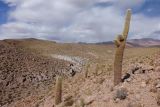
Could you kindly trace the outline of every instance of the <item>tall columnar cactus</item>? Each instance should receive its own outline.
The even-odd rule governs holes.
[[[114,85],[116,85],[120,83],[121,81],[122,67],[123,55],[125,47],[128,34],[129,30],[130,23],[131,17],[131,11],[129,8],[127,11],[125,22],[123,33],[122,35],[118,35],[117,39],[114,41],[114,42],[116,46],[116,50],[114,64]]]
[[[62,77],[58,76],[57,76],[56,80],[56,84],[55,97],[55,105],[57,105],[61,103],[62,101]]]

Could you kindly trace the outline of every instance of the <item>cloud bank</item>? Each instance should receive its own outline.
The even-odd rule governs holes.
[[[11,7],[15,7],[9,11],[8,15],[8,19],[7,23],[0,25],[0,39],[13,38],[35,38],[53,40],[64,42],[92,42],[109,41],[114,39],[116,35],[121,33],[123,28],[125,13],[126,9],[130,7],[133,11],[133,14],[130,31],[129,38],[144,38],[151,37],[155,38],[160,39],[160,36],[158,32],[160,32],[160,17],[151,17],[147,16],[141,12],[140,13],[141,8],[145,5],[146,0],[134,0],[132,1],[126,0],[79,0],[31,0],[2,0],[6,3]]]

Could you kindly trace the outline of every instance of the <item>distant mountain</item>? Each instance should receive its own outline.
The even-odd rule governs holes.
[[[160,47],[160,40],[149,38],[144,38],[140,39],[131,39],[127,40],[127,46],[130,47]],[[21,40],[21,42],[23,41],[28,42],[26,41],[30,42],[35,43],[33,42],[41,44],[48,43],[48,42],[51,43],[56,43],[56,41],[40,40],[41,39],[30,38],[26,38],[24,39],[7,39],[3,41],[5,41],[12,44],[18,44]],[[114,44],[114,42],[112,41],[108,41],[106,42],[89,43],[83,42],[78,42],[78,44],[93,45],[108,45],[113,46]]]
[[[160,40],[158,40],[150,38],[145,38],[141,39],[134,39],[128,40],[128,42],[134,44],[145,47],[159,46],[160,46]]]
[[[160,47],[160,40],[158,40],[150,38],[144,38],[140,39],[131,39],[127,40],[127,46],[132,47],[152,47],[157,46],[155,47]],[[108,45],[113,45],[114,44],[113,41],[107,41],[109,42],[104,42],[94,43],[100,45],[105,45],[103,44]]]

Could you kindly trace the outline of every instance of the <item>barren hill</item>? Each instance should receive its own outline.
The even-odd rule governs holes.
[[[21,99],[28,96],[32,94],[36,94],[38,92],[43,92],[47,91],[50,85],[54,83],[54,79],[56,75],[61,73],[63,75],[62,69],[63,71],[64,69],[64,73],[68,71],[70,69],[68,65],[69,65],[69,62],[64,61],[57,59],[50,59],[48,58],[32,52],[19,46],[19,41],[7,40],[3,41],[0,41],[0,88],[0,104],[1,106],[5,104],[10,103],[19,99]]]
[[[145,47],[158,46],[160,46],[160,40],[153,39],[149,38],[145,38],[141,39],[135,39],[129,40],[129,43],[137,44],[137,45]]]
[[[82,98],[86,101],[86,107],[102,107],[114,105],[111,107],[121,107],[120,105],[125,107],[128,102],[135,98],[136,94],[144,91],[144,89],[148,93],[151,88],[150,88],[155,82],[159,81],[158,76],[159,74],[156,69],[160,66],[159,63],[159,59],[160,47],[131,47],[133,48],[127,47],[125,51],[124,63],[123,74],[124,74],[133,68],[138,64],[138,67],[142,70],[144,70],[140,68],[145,68],[146,72],[145,74],[138,74],[127,83],[122,85],[126,87],[131,87],[128,89],[129,95],[126,100],[114,102],[112,98],[116,91],[116,87],[110,92],[112,85],[113,70],[112,66],[114,57],[115,50],[113,45],[109,45],[87,44],[65,43],[58,43],[50,41],[47,41],[30,38],[31,39],[7,40],[0,41],[0,88],[0,105],[3,107],[53,107],[54,103],[54,90],[55,90],[54,86],[55,76],[57,75],[61,75],[65,77],[69,77],[64,79],[63,92],[63,97],[71,95],[74,100],[74,104]],[[144,101],[138,101],[141,103],[146,105],[148,101],[144,98],[151,98],[152,95],[155,97],[151,101],[154,106],[152,107],[157,107],[156,99],[157,92],[152,94],[139,94]],[[147,79],[149,74],[151,76],[151,80],[150,84],[145,87],[147,88],[138,88],[134,91],[134,87],[142,87],[144,79],[138,79],[145,76]],[[87,68],[89,71],[89,75],[87,79],[83,76]],[[74,70],[77,74],[72,77],[70,77],[70,71]],[[71,68],[70,64],[74,64],[74,68]],[[90,65],[88,69],[86,65]],[[149,106],[144,107],[150,107],[150,103]]]

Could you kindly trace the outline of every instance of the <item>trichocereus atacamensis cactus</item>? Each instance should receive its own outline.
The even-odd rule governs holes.
[[[123,55],[125,47],[128,34],[130,25],[131,15],[131,9],[128,9],[126,15],[125,23],[123,33],[122,35],[118,35],[116,39],[115,41],[114,39],[114,43],[116,47],[116,50],[114,62],[114,85],[118,85],[121,81],[122,69]]]
[[[58,76],[56,78],[56,84],[55,97],[55,105],[57,105],[61,103],[62,101],[62,77]]]

